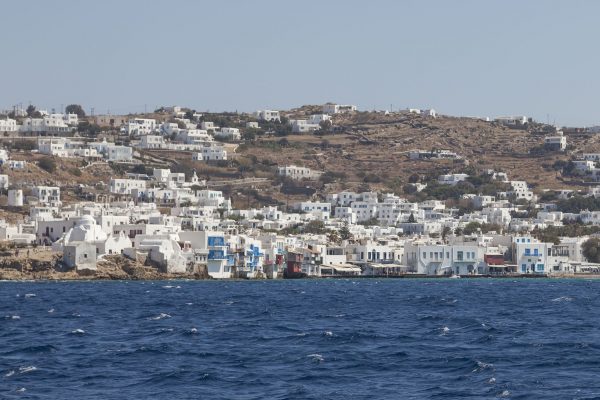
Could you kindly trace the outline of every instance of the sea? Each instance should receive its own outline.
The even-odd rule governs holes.
[[[0,282],[0,399],[498,399],[600,399],[600,281],[579,279],[481,279],[368,279],[249,281],[154,281]]]

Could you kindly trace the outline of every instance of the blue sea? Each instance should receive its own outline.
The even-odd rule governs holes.
[[[600,281],[582,280],[436,279],[229,281],[0,282],[0,399],[463,399],[600,399]]]

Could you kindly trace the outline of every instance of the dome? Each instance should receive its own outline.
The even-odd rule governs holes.
[[[81,217],[81,218],[76,224],[76,226],[91,226],[96,225],[96,221],[95,220],[91,215],[85,215]]]
[[[103,231],[99,225],[97,225],[95,219],[89,215],[85,215],[77,222],[75,227],[68,231],[65,237],[65,244],[76,241],[91,242],[106,241],[108,235]]]

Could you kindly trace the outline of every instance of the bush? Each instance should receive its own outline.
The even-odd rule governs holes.
[[[36,149],[37,149],[37,144],[35,141],[27,140],[17,140],[12,144],[11,148],[14,150],[18,150],[29,151]]]
[[[54,173],[55,172],[57,168],[56,161],[51,157],[45,157],[38,162],[38,166],[42,169],[50,173]]]

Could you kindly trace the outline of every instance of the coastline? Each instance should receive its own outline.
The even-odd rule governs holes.
[[[281,278],[277,279],[261,278],[257,279],[237,278],[215,279],[199,274],[172,274],[162,273],[155,270],[142,273],[129,274],[125,272],[119,273],[106,273],[108,272],[82,274],[72,271],[63,272],[59,271],[50,271],[38,273],[23,273],[19,271],[0,270],[0,282],[66,282],[89,281],[215,281],[224,281],[228,282],[243,281],[307,281],[330,280],[445,280],[452,281],[456,280],[448,276],[401,275],[397,276],[343,276],[311,277],[292,279]],[[600,279],[600,274],[587,275],[579,274],[575,275],[500,275],[493,276],[487,275],[479,275],[461,276],[460,279],[473,280],[489,279],[498,280],[573,280],[584,279],[593,280]]]

